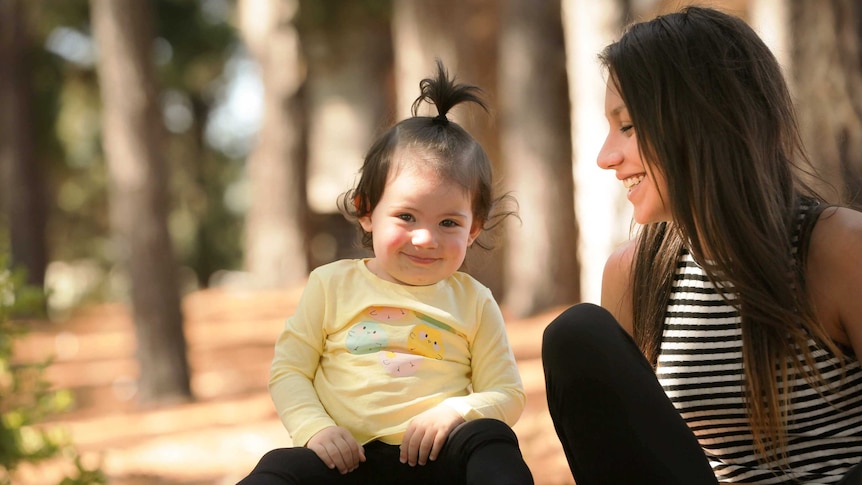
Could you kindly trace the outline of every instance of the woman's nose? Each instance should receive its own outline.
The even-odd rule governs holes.
[[[619,147],[615,146],[609,136],[603,145],[597,157],[597,164],[600,168],[608,170],[613,169],[622,162],[623,158],[622,151]]]
[[[434,235],[432,231],[426,228],[419,228],[412,231],[411,237],[411,241],[414,246],[432,247],[436,245],[436,241]]]

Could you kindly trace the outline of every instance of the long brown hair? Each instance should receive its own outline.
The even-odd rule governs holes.
[[[643,160],[667,180],[665,202],[672,210],[672,221],[644,226],[639,230],[633,275],[632,295],[635,339],[655,366],[676,263],[683,246],[689,249],[723,297],[740,311],[745,377],[744,395],[758,458],[782,461],[786,456],[787,403],[789,396],[788,362],[811,383],[822,382],[807,346],[810,337],[821,341],[839,356],[843,355],[818,321],[805,290],[801,262],[793,260],[791,240],[800,195],[815,195],[798,177],[793,159],[805,160],[791,99],[777,60],[753,30],[740,19],[712,9],[693,7],[631,26],[619,41],[608,46],[600,57],[631,115]]]

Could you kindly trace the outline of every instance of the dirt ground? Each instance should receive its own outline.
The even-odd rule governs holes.
[[[265,451],[292,443],[277,417],[265,387],[273,344],[286,316],[291,315],[301,292],[301,287],[281,291],[257,292],[217,289],[193,293],[184,299],[184,309],[194,402],[144,409],[135,405],[137,365],[134,359],[134,332],[126,308],[120,305],[103,305],[85,308],[63,322],[41,323],[15,349],[19,358],[32,360],[53,356],[55,362],[48,368],[47,377],[58,388],[72,390],[75,400],[74,407],[49,424],[68,433],[87,464],[99,463],[113,485],[231,485],[246,475]],[[528,395],[527,408],[515,427],[525,456],[538,485],[574,485],[547,412],[539,347],[543,328],[561,308],[530,319],[507,321],[508,330]],[[15,482],[21,485],[39,485],[57,483],[69,460],[58,460],[36,467],[22,467]]]

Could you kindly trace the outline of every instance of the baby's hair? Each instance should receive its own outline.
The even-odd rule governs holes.
[[[420,94],[412,104],[412,117],[402,120],[390,128],[375,141],[365,156],[358,183],[339,198],[338,205],[341,212],[349,219],[354,220],[372,213],[382,197],[391,171],[400,170],[407,162],[408,158],[395,156],[402,150],[410,150],[422,153],[422,157],[408,157],[413,163],[419,161],[442,178],[455,183],[471,196],[474,223],[484,230],[491,230],[509,215],[517,216],[517,210],[494,211],[504,201],[515,201],[509,193],[495,198],[491,162],[485,150],[467,131],[447,117],[450,110],[458,104],[469,102],[475,103],[488,113],[487,105],[480,97],[481,89],[472,85],[456,84],[454,78],[450,78],[441,61],[437,60],[437,72],[435,77],[423,79],[420,83]],[[434,105],[437,111],[437,116],[417,116],[422,101]],[[372,249],[372,235],[360,228],[363,248]],[[490,250],[488,243],[476,241],[477,246]]]
[[[479,97],[481,89],[472,85],[455,84],[454,79],[450,79],[441,61],[437,60],[437,79],[425,78],[420,83],[420,96],[415,99],[411,107],[411,111],[414,117],[418,117],[418,109],[423,101],[433,104],[438,111],[438,115],[432,119],[435,123],[449,124],[447,113],[456,105],[463,102],[474,102],[488,112],[487,104]]]

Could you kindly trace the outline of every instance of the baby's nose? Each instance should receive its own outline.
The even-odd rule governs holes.
[[[418,246],[433,246],[435,243],[433,232],[431,230],[424,228],[416,229],[412,232],[412,241],[413,245]]]

